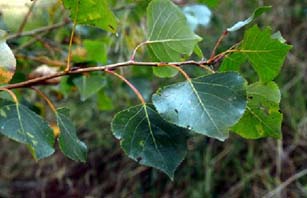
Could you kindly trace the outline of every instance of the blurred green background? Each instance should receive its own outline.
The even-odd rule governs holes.
[[[295,179],[288,185],[284,187],[285,181],[297,173],[306,173],[307,165],[307,12],[307,0],[237,0],[209,1],[175,0],[180,6],[196,3],[207,3],[213,15],[209,26],[197,29],[197,33],[204,38],[201,44],[204,54],[208,56],[220,34],[235,22],[249,17],[257,6],[272,5],[273,9],[255,22],[262,27],[271,26],[274,31],[280,31],[289,44],[293,45],[280,75],[276,80],[281,89],[282,95],[281,109],[284,115],[282,140],[271,139],[245,140],[234,134],[225,142],[199,136],[192,137],[188,143],[189,152],[186,159],[176,171],[174,183],[158,171],[139,165],[127,157],[120,148],[119,143],[112,135],[110,129],[110,122],[115,113],[133,104],[138,104],[137,99],[125,84],[112,77],[106,77],[106,84],[99,93],[84,102],[80,101],[79,93],[72,83],[74,77],[63,78],[60,84],[53,86],[40,88],[50,97],[57,107],[65,106],[70,108],[72,119],[78,129],[78,136],[86,142],[89,148],[88,162],[84,164],[69,160],[58,151],[51,157],[35,163],[26,147],[0,136],[0,197],[180,197],[261,197],[279,187],[283,190],[273,195],[277,197],[307,197],[307,174]],[[81,26],[77,28],[73,49],[73,61],[75,65],[82,64],[112,63],[127,60],[134,47],[145,39],[144,25],[145,8],[148,1],[119,0],[110,3],[120,22],[118,35],[112,35],[98,29]],[[18,58],[18,70],[14,78],[15,82],[25,80],[30,72],[42,64],[55,65],[51,60],[56,60],[58,64],[56,68],[60,68],[66,58],[71,26],[66,25],[51,32],[13,39],[8,42]],[[59,1],[40,0],[34,8],[25,27],[26,31],[59,22],[68,17]],[[159,86],[167,83],[182,80],[178,75],[173,79],[158,79],[151,74],[151,70],[140,68],[128,68],[120,71],[140,89],[147,100]],[[30,1],[15,1],[18,3],[9,5],[7,1],[0,0],[0,28],[8,30],[12,34],[17,32],[30,5]],[[31,91],[25,89],[15,92],[32,108],[45,117],[52,123],[54,118],[44,102]],[[226,38],[219,50],[224,50],[242,39],[243,31],[239,31]],[[141,49],[137,59],[146,60],[147,54]],[[245,73],[248,79],[253,79],[255,74],[247,69]],[[199,75],[198,71],[187,68],[191,75]],[[98,54],[89,53],[93,49]]]

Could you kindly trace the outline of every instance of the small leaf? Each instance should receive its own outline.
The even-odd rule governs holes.
[[[196,45],[201,39],[200,37],[193,33],[189,26],[185,17],[181,10],[169,0],[152,0],[147,9],[148,40],[145,42],[148,44],[151,53],[154,58],[160,61],[170,62],[173,61],[180,61],[183,55],[191,55]]]
[[[164,78],[170,78],[176,76],[178,74],[178,70],[174,68],[165,66],[163,67],[153,67],[153,72],[157,77]]]
[[[104,76],[97,74],[99,75],[91,75],[89,76],[83,75],[73,80],[74,83],[77,87],[80,93],[81,97],[81,101],[85,101],[86,100],[95,94],[100,90],[106,85],[106,80]]]
[[[183,127],[201,134],[218,139],[222,141],[228,137],[228,129],[236,123],[240,119],[244,112],[246,107],[246,81],[238,73],[232,72],[227,73],[222,73],[214,74],[171,85],[157,91],[153,96],[153,103],[159,113],[164,119],[181,127]]]
[[[138,105],[117,113],[112,122],[112,130],[115,137],[121,141],[121,146],[130,158],[140,163],[140,164],[156,168],[164,172],[173,180],[175,170],[183,160],[186,154],[186,145],[187,135],[186,130],[175,126],[163,120],[159,115],[152,107],[145,105]]]
[[[237,53],[245,54],[249,62],[250,62],[257,73],[261,81],[266,82],[273,80],[279,73],[282,65],[283,64],[287,54],[291,47],[290,45],[284,44],[277,40],[272,38],[271,28],[267,28],[262,31],[255,25],[245,32],[244,38],[241,44]]]
[[[248,102],[246,111],[244,115],[241,120],[231,129],[236,133],[245,138],[251,139],[255,139],[264,137],[268,137],[281,138],[281,127],[282,115],[279,111],[279,104],[281,95],[278,86],[273,82],[265,83],[258,82],[248,86],[247,92],[248,96]]]
[[[86,144],[78,139],[76,132],[76,130],[73,124],[69,118],[69,113],[68,109],[62,108],[64,109],[58,109],[57,112],[56,116],[57,120],[57,124],[60,130],[59,139],[58,137],[59,145],[61,150],[64,154],[65,155],[71,159],[77,161],[85,162],[87,157],[87,148]]]
[[[0,112],[0,133],[20,143],[27,145],[31,152],[34,158],[38,160],[50,156],[54,151],[54,147],[53,149],[54,141],[54,137],[52,129],[48,125],[42,118],[32,111],[25,106],[18,104],[8,104],[1,107]]]
[[[12,51],[8,45],[7,46],[5,38],[7,33],[4,31],[0,29],[0,84],[4,84],[9,82],[12,78],[15,73],[16,67],[16,60],[14,55]]]
[[[106,95],[104,91],[100,91],[97,96],[97,106],[99,110],[112,110],[114,107],[113,103],[111,98]]]
[[[232,27],[228,28],[227,29],[228,32],[233,32],[238,30],[254,21],[257,17],[261,16],[262,14],[271,10],[272,6],[262,6],[264,7],[260,7],[255,10],[252,16],[251,16],[245,20],[244,21],[240,21],[234,24]]]
[[[77,15],[77,23],[79,24],[92,25],[103,29],[115,33],[117,28],[117,23],[116,18],[112,11],[111,10],[108,5],[108,1],[106,0],[92,1],[94,0],[63,0],[64,7],[69,10],[70,10],[71,18],[73,21]]]

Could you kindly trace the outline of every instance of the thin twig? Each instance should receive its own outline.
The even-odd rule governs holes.
[[[6,91],[12,98],[17,105],[19,103],[17,97],[14,92],[8,89],[4,88],[0,88],[0,91]]]
[[[21,24],[17,32],[17,35],[20,35],[23,31],[26,24],[27,23],[30,16],[32,12],[37,1],[38,0],[33,0],[31,5]]]
[[[188,75],[183,69],[176,65],[170,64],[166,64],[164,65],[165,64],[159,66],[169,66],[176,69],[177,70],[187,79],[185,80],[191,81],[191,79]]]
[[[29,87],[39,85],[47,80],[67,75],[78,74],[97,71],[113,70],[121,67],[125,67],[135,65],[133,66],[152,67],[156,67],[161,66],[161,62],[143,62],[129,61],[125,61],[127,62],[123,62],[112,64],[101,66],[92,67],[84,68],[79,68],[75,69],[73,68],[69,71],[67,72],[63,71],[50,75],[36,78],[18,83],[6,85],[1,88],[12,89],[18,88]],[[187,65],[197,65],[195,66],[203,65],[207,65],[209,64],[205,61],[195,62],[197,61],[186,61],[182,62],[175,62],[165,63],[163,64],[180,66]]]
[[[132,89],[139,99],[144,106],[146,104],[145,100],[142,95],[134,85],[130,82],[123,76],[111,70],[108,69],[104,70],[108,73],[109,73],[117,77],[123,81]]]
[[[210,59],[214,59],[213,58],[215,55],[217,49],[221,43],[223,39],[227,36],[229,32],[226,30],[225,30],[222,35],[221,35],[216,43],[215,47],[213,49],[211,54]]]
[[[72,44],[75,31],[77,23],[79,8],[80,1],[77,2],[76,10],[76,14],[74,20],[72,29],[69,42],[69,47],[68,51],[67,64],[65,70],[65,72],[68,72],[70,70],[71,66],[72,49]]]
[[[31,87],[31,89],[32,89],[38,93],[47,103],[51,110],[55,113],[57,112],[55,107],[54,105],[48,97],[48,96],[43,93],[43,92],[38,89],[34,87]]]
[[[9,35],[6,39],[9,40],[14,39],[20,37],[28,36],[32,36],[38,34],[42,32],[48,32],[61,27],[65,26],[65,25],[70,23],[71,22],[67,20],[65,21],[54,24],[39,28],[29,31],[25,32],[23,32],[19,34],[16,33],[16,34]]]
[[[132,56],[131,54],[130,60],[133,61],[135,60],[135,57],[138,49],[144,45],[148,43],[146,42],[147,41],[143,42],[137,45],[133,51]]]
[[[307,169],[305,169],[301,171],[290,177],[284,182],[282,183],[276,188],[272,191],[268,193],[263,197],[265,198],[270,198],[279,193],[280,192],[290,184],[296,180],[297,180],[302,177],[306,175],[307,175]]]

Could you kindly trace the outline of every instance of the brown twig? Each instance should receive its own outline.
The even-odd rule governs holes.
[[[12,98],[17,105],[19,103],[17,97],[14,92],[8,89],[4,88],[0,88],[0,91],[6,91]]]
[[[104,70],[108,73],[109,73],[117,77],[126,83],[133,91],[137,96],[143,105],[147,104],[146,103],[145,100],[142,95],[134,85],[130,82],[123,76],[111,70],[108,69]]]
[[[112,64],[101,66],[92,67],[86,68],[79,68],[75,69],[73,68],[69,71],[67,72],[63,71],[50,75],[36,78],[22,82],[13,84],[6,85],[1,87],[0,88],[11,89],[29,87],[39,85],[47,80],[55,78],[62,76],[69,75],[85,73],[90,72],[98,71],[113,70],[121,67],[125,67],[134,65],[135,66],[139,66],[156,67],[161,66],[161,62],[143,62],[129,61],[125,61],[127,62],[123,62]],[[193,65],[198,66],[203,65],[207,65],[209,64],[205,61],[195,62],[197,61],[186,61],[182,62],[175,62],[165,63],[163,64],[180,66],[187,65]]]
[[[40,95],[47,103],[51,110],[55,113],[57,112],[55,107],[54,105],[48,97],[48,96],[43,93],[43,92],[36,88],[32,87],[30,88],[32,89]]]
[[[213,59],[215,57],[216,51],[219,46],[224,38],[228,35],[228,31],[226,30],[225,30],[222,35],[221,35],[216,43],[214,48],[213,49],[209,60]]]
[[[23,19],[23,20],[17,32],[17,35],[20,35],[23,31],[26,24],[34,8],[37,1],[38,0],[33,0],[31,6],[30,6],[28,11],[24,18]]]

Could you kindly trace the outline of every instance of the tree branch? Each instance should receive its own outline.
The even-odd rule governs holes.
[[[35,29],[30,31],[19,33],[14,34],[10,35],[5,39],[9,40],[14,39],[19,37],[28,36],[32,36],[38,34],[42,32],[47,32],[61,27],[65,25],[70,23],[70,21],[69,20],[65,20],[65,21],[54,24],[47,26]]]
[[[121,67],[134,66],[156,67],[160,66],[161,68],[161,64],[168,65],[174,65],[178,66],[189,65],[193,65],[201,67],[208,65],[207,61],[198,61],[200,62],[195,61],[173,62],[168,63],[154,62],[143,62],[131,61],[127,61],[125,62],[121,62],[119,63],[93,67],[83,68],[71,68],[71,70],[67,71],[63,71],[50,75],[36,78],[21,82],[18,83],[5,85],[1,87],[0,88],[5,89],[12,89],[29,87],[39,85],[45,83],[46,81],[47,80],[63,76],[71,75],[97,71],[114,70]]]

